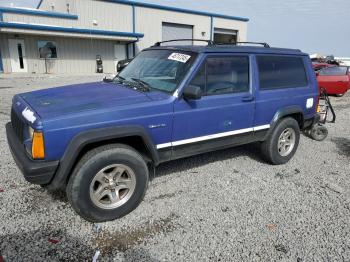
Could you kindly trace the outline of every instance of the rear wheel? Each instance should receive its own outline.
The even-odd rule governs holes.
[[[143,198],[147,189],[149,176],[147,166],[141,155],[132,148],[127,146],[118,144],[119,145],[110,145],[97,148],[89,152],[80,160],[68,182],[67,190],[67,196],[74,210],[85,219],[91,222],[101,222],[113,220],[124,216],[133,210],[139,205]]]
[[[269,136],[267,140],[263,142],[261,146],[262,152],[267,161],[273,164],[278,165],[287,163],[294,155],[298,147],[300,138],[300,129],[298,123],[295,119],[287,117],[281,120],[280,121]]]

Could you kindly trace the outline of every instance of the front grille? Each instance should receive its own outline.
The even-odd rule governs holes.
[[[24,131],[25,125],[23,122],[14,110],[12,108],[11,113],[11,121],[13,129],[20,141],[21,142],[23,142],[24,138],[23,133],[24,135]]]

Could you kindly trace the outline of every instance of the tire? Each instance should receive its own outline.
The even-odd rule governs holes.
[[[311,138],[317,141],[323,141],[327,138],[328,134],[328,129],[324,126],[320,125],[316,125],[310,130],[310,134]]]
[[[339,98],[344,96],[344,94],[336,94],[335,96]]]
[[[283,119],[279,121],[272,132],[269,136],[266,141],[261,144],[261,150],[263,155],[268,162],[275,165],[279,165],[287,163],[294,155],[298,147],[300,138],[300,130],[298,122],[293,118],[288,117]],[[287,147],[288,141],[292,144],[291,145]],[[291,134],[288,140],[288,131]],[[285,142],[283,145],[283,140]]]
[[[114,220],[123,217],[135,209],[143,199],[148,186],[149,177],[148,168],[141,155],[132,148],[128,146],[120,144],[113,144],[94,149],[85,154],[78,163],[69,180],[66,190],[68,200],[75,211],[84,219],[91,222],[102,222]]]

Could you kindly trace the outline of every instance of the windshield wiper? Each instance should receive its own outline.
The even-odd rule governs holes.
[[[150,91],[151,87],[148,83],[140,79],[136,78],[130,78],[135,82],[136,82],[142,86],[145,91]]]
[[[126,79],[122,77],[117,75],[116,77],[115,75],[114,81],[116,81],[120,83],[123,83]]]
[[[144,92],[149,92],[151,87],[150,86],[149,84],[144,81],[141,80],[136,78],[129,78],[133,81],[130,81],[121,76],[116,76],[113,81],[116,83],[121,84],[122,84],[127,87]],[[136,86],[135,84],[136,82]]]

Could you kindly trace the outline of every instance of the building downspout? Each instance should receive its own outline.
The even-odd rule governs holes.
[[[0,51],[0,73],[3,73],[4,72],[3,67],[2,57],[1,54],[1,49]]]
[[[213,41],[213,28],[214,24],[213,21],[214,23],[213,19],[214,19],[212,15],[211,17],[211,21],[210,30],[210,40]]]
[[[133,27],[133,33],[137,32],[136,31],[136,20],[135,5],[132,5],[132,11]],[[133,42],[133,57],[135,57],[136,53],[136,44],[139,40],[139,38],[137,38],[137,41]]]
[[[0,49],[0,73],[3,73],[4,69],[3,70],[3,65],[1,53],[1,47]],[[3,20],[3,14],[4,13],[0,12],[0,22],[4,21]]]

